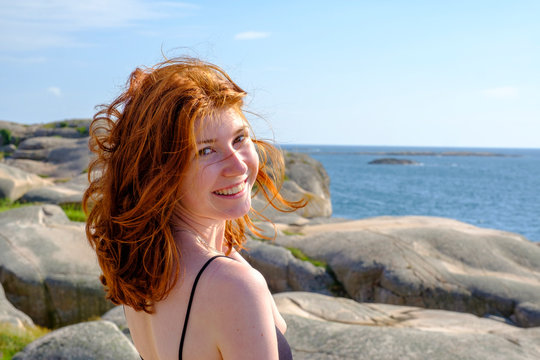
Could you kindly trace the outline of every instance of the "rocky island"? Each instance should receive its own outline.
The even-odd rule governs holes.
[[[369,162],[368,164],[373,165],[418,165],[420,164],[416,162],[411,160],[406,159],[386,158],[381,158],[379,159],[375,159]]]
[[[288,197],[309,199],[309,206],[295,213],[280,213],[266,206],[260,197],[253,198],[253,205],[276,224],[257,222],[267,235],[275,236],[275,241],[266,241],[252,235],[243,254],[249,262],[265,276],[280,311],[288,323],[287,337],[295,359],[540,359],[540,247],[517,234],[477,227],[450,219],[418,216],[382,217],[349,221],[333,218],[328,176],[320,163],[307,155],[285,152],[286,176],[282,190]],[[87,121],[77,120],[29,126],[0,121],[0,196],[7,202],[16,201],[31,204],[0,213],[0,325],[24,330],[39,325],[51,328],[51,332],[28,345],[12,359],[74,358],[97,359],[139,359],[131,340],[122,310],[107,301],[98,278],[100,270],[85,237],[83,223],[70,220],[60,206],[79,203],[87,183],[85,171],[90,157],[87,147]]]

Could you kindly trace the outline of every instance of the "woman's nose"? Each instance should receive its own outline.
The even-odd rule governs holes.
[[[232,150],[230,154],[224,160],[225,165],[222,173],[226,176],[235,176],[242,175],[246,173],[248,167],[244,160],[244,159],[240,151],[236,150]]]

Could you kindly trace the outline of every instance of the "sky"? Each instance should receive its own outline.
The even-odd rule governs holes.
[[[166,57],[194,56],[221,66],[248,94],[246,109],[259,115],[250,119],[259,138],[272,138],[283,144],[313,144],[451,147],[540,148],[540,1],[511,0],[421,1],[414,0],[328,1],[212,1],[84,0],[0,0],[0,119],[26,124],[41,123],[74,118],[92,118],[96,105],[112,101],[122,90],[130,73],[138,66],[151,66]]]

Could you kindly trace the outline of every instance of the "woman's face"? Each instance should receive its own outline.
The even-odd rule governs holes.
[[[188,166],[185,177],[181,186],[184,195],[181,200],[184,216],[195,217],[199,220],[231,220],[244,216],[251,208],[251,191],[257,175],[259,162],[254,143],[249,136],[249,129],[246,122],[239,113],[231,109],[221,113],[218,118],[208,122],[201,128],[196,128],[196,135],[197,149]]]

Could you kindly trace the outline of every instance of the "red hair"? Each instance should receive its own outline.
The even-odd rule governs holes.
[[[83,207],[88,215],[86,234],[91,246],[95,249],[102,272],[101,281],[105,285],[108,299],[117,304],[122,304],[150,313],[155,302],[164,299],[178,281],[180,255],[171,232],[171,218],[182,195],[180,188],[188,162],[195,148],[195,122],[206,118],[211,119],[223,111],[232,108],[241,114],[245,93],[220,67],[191,58],[180,58],[165,61],[150,68],[137,69],[131,74],[125,91],[109,105],[101,105],[90,126],[90,148],[96,155],[89,167],[88,176],[90,184],[83,197]],[[281,211],[293,211],[305,205],[304,201],[291,202],[281,198],[278,188],[284,177],[284,165],[281,152],[269,143],[254,139],[260,159],[256,191],[261,191],[272,206]],[[247,214],[241,218],[226,222],[225,241],[229,248],[243,249],[246,227],[261,235]]]

